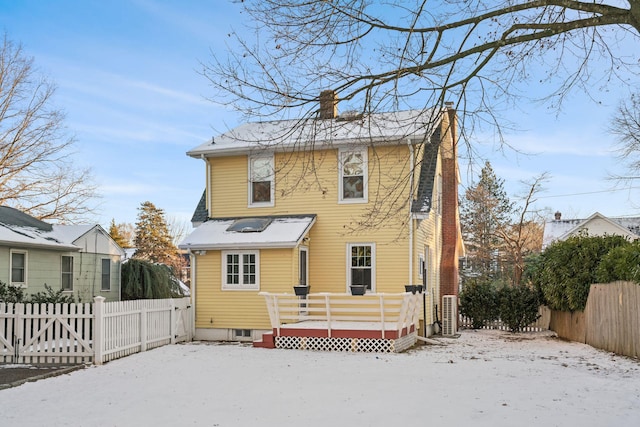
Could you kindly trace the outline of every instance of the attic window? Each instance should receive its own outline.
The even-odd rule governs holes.
[[[272,220],[271,218],[246,218],[235,220],[225,231],[246,233],[249,232],[262,232],[271,224]]]

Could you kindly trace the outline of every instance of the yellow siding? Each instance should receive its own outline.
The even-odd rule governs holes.
[[[430,288],[439,289],[440,235],[440,217],[432,212],[427,220],[414,221],[413,277],[409,277],[409,180],[411,161],[407,145],[368,147],[368,203],[339,204],[339,188],[338,149],[303,152],[275,153],[275,202],[273,207],[248,207],[248,156],[210,158],[211,173],[208,187],[211,197],[210,217],[317,214],[316,222],[308,235],[309,265],[309,284],[314,292],[347,292],[347,244],[352,243],[375,243],[376,257],[376,292],[402,292],[406,284],[422,282],[418,277],[418,259],[427,244],[431,250],[429,278]],[[255,291],[221,291],[220,251],[208,251],[206,255],[198,258],[196,328],[270,329],[264,299]],[[260,251],[261,291],[293,293],[292,285],[298,281],[298,248],[283,250],[264,249]],[[413,155],[419,159],[419,150]]]
[[[291,292],[294,281],[292,274],[293,254],[297,254],[297,250],[289,249],[261,249],[260,254],[260,290],[222,290],[221,251],[207,251],[206,255],[198,256],[196,278],[196,328],[271,329],[264,298],[257,294],[262,291],[271,292]]]

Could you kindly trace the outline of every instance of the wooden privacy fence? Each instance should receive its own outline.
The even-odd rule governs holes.
[[[584,311],[568,312],[553,311],[551,321],[551,328],[562,338],[585,343],[597,348],[632,357],[640,358],[640,284],[619,281],[607,284],[592,284]]]
[[[168,344],[191,340],[193,335],[191,318],[192,314],[189,298],[156,300],[141,300],[106,303],[103,297],[96,297],[93,304],[10,304],[0,303],[0,362],[11,363],[52,363],[63,364],[92,363],[99,364],[145,350]]]

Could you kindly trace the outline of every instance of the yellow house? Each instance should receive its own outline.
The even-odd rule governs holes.
[[[206,340],[258,340],[273,329],[264,295],[294,294],[294,286],[307,286],[310,292],[322,295],[350,295],[351,285],[364,285],[367,295],[404,294],[406,285],[425,285],[424,309],[419,308],[423,334],[432,334],[441,316],[441,295],[458,293],[457,262],[460,243],[457,202],[456,112],[452,108],[360,115],[349,113],[338,116],[336,94],[329,90],[321,95],[321,105],[317,116],[309,119],[246,123],[190,150],[187,155],[203,161],[206,171],[206,190],[194,215],[195,229],[179,246],[191,253],[192,295],[195,306],[195,338]]]

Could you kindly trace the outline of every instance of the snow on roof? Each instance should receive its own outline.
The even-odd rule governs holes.
[[[228,229],[238,218],[211,219],[198,227],[179,244],[179,248],[194,250],[251,248],[280,247],[295,247],[309,230],[315,221],[315,215],[302,215],[300,216],[280,216],[268,217],[273,220],[263,231],[255,232],[247,232],[229,231]]]
[[[607,217],[597,212],[585,219],[554,220],[546,222],[543,234],[543,240],[542,247],[543,249],[555,241],[570,233],[584,224],[597,217],[607,220],[618,226],[636,235],[640,236],[640,217]]]
[[[82,248],[74,245],[70,242],[58,239],[51,231],[44,231],[39,228],[6,224],[0,223],[0,243],[9,244],[13,246],[38,247],[47,248],[55,250],[67,250],[77,251]]]
[[[287,120],[245,123],[187,152],[190,157],[230,155],[238,154],[256,149],[301,149],[324,148],[361,142],[372,143],[396,142],[410,138],[415,142],[423,141],[435,131],[440,117],[440,110],[436,109],[413,110],[385,113],[378,113],[354,119],[346,119],[340,116],[334,119],[320,120],[315,119]]]
[[[60,241],[68,243],[72,243],[95,227],[97,225],[67,225],[53,224],[53,230],[51,235]]]

